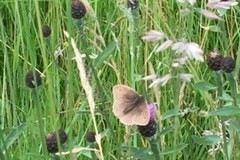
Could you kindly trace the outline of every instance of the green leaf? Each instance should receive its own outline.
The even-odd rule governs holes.
[[[202,91],[216,90],[218,88],[212,84],[208,82],[200,81],[202,82],[198,82],[194,84],[194,87],[199,90]]]
[[[197,143],[203,145],[213,145],[217,143],[221,140],[220,136],[215,135],[211,135],[207,136],[199,137],[195,135],[192,135],[193,140]]]
[[[124,146],[120,148],[125,151],[126,153],[126,151],[131,154],[132,157],[140,160],[154,160],[153,156],[148,153],[150,153],[150,149],[146,148],[142,148],[130,147]]]
[[[237,129],[235,130],[239,132],[240,130],[240,122],[239,121],[231,120],[230,122],[230,126],[234,128],[235,129]]]
[[[19,137],[24,131],[27,127],[27,124],[25,123],[21,124],[17,127],[15,128],[13,128],[13,129],[8,135],[5,141],[5,144],[7,150]]]
[[[208,26],[208,28],[209,31],[218,32],[222,32],[220,28],[216,25],[212,25]]]
[[[175,127],[171,126],[169,127],[168,127],[163,130],[159,133],[159,136],[162,136],[172,131],[174,128]]]
[[[96,59],[95,60],[93,64],[93,66],[96,68],[97,67],[105,61],[111,54],[115,48],[116,46],[116,42],[111,42],[113,43],[110,43],[108,47],[101,53],[100,53]]]
[[[183,114],[178,111],[180,110],[175,109],[171,109],[173,110],[170,110],[162,114],[162,120],[164,120],[170,118],[174,116],[178,116]]]
[[[160,155],[164,155],[171,154],[178,152],[182,150],[189,145],[184,143],[182,144],[181,144],[171,147],[168,148],[164,151],[160,153]]]
[[[228,102],[232,102],[233,100],[231,96],[225,92],[223,92],[222,96],[218,98],[221,100]]]
[[[219,109],[215,111],[210,112],[209,115],[210,116],[228,116],[237,115],[239,114],[240,116],[240,108],[232,106],[228,107],[224,107]]]

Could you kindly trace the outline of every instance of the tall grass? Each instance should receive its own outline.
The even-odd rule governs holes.
[[[142,41],[140,37],[150,30],[160,30],[173,40],[185,39],[199,44],[203,50],[205,58],[212,51],[218,51],[225,55],[235,57],[237,64],[233,77],[237,80],[238,72],[238,61],[240,28],[239,23],[239,5],[232,8],[222,17],[225,21],[211,20],[195,12],[182,16],[179,11],[184,7],[174,0],[162,1],[141,1],[138,9],[132,12],[126,7],[127,2],[111,0],[107,1],[84,1],[88,11],[86,16],[80,22],[71,18],[71,1],[42,1],[38,0],[28,1],[2,0],[0,4],[0,54],[0,63],[2,67],[0,71],[1,90],[0,117],[0,160],[14,159],[24,160],[29,159],[91,159],[90,145],[84,137],[90,131],[98,132],[102,136],[97,149],[102,148],[96,155],[102,155],[106,159],[125,159],[143,154],[147,155],[150,150],[149,142],[137,132],[137,128],[123,126],[112,113],[112,87],[117,84],[127,84],[148,98],[152,102],[157,102],[157,117],[158,129],[155,142],[157,144],[161,159],[223,159],[225,153],[222,149],[215,151],[212,156],[208,152],[214,145],[199,144],[194,140],[193,135],[201,136],[205,129],[221,133],[220,118],[216,116],[207,117],[206,113],[218,109],[218,98],[214,91],[201,90],[195,85],[200,81],[217,86],[214,74],[208,68],[205,62],[201,63],[192,61],[184,69],[176,70],[171,67],[172,59],[177,58],[175,53],[170,50],[159,53],[155,53],[157,42],[151,42]],[[74,148],[84,147],[83,151],[58,157],[47,152],[44,135],[62,129],[67,132],[68,140],[62,151],[70,151]],[[177,79],[173,79],[164,86],[160,85],[154,88],[148,88],[151,81],[138,81],[139,77],[150,75],[154,71],[159,77],[169,73],[176,74],[181,71],[192,73],[194,79],[189,83],[182,82]],[[76,51],[72,45],[71,37],[82,56],[86,74],[90,85],[93,90],[95,107],[91,110],[81,78],[79,74],[78,65],[75,58]],[[29,89],[25,84],[25,76],[27,72],[34,69],[42,72],[44,81],[43,85],[34,89]],[[240,157],[237,151],[239,145],[238,130],[233,129],[234,143],[229,143],[228,149],[233,148],[231,155],[234,160]],[[43,38],[41,28],[43,24],[48,24],[52,30],[51,37]],[[228,79],[223,78],[224,91],[230,95]],[[211,25],[217,26],[222,32],[216,32],[202,28]],[[198,1],[194,6],[200,8],[206,8],[207,1]],[[53,54],[59,46],[63,51],[62,55],[56,58]],[[182,116],[182,112],[188,108],[194,110],[186,115]],[[70,38],[66,37],[65,32],[69,33]]]

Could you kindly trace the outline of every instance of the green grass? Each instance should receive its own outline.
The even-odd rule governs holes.
[[[239,60],[237,56],[239,52],[240,32],[239,18],[240,14],[239,5],[232,8],[222,17],[225,21],[210,20],[195,12],[184,17],[180,13],[181,6],[174,0],[162,1],[140,1],[140,9],[135,11],[134,16],[127,10],[125,1],[100,1],[94,0],[88,1],[89,5],[87,14],[82,20],[83,25],[79,26],[78,22],[71,17],[71,1],[34,0],[30,1],[1,0],[0,5],[0,66],[0,88],[2,92],[0,104],[0,160],[59,159],[52,154],[47,153],[44,137],[47,133],[63,129],[68,133],[68,140],[65,145],[64,152],[79,147],[88,147],[87,151],[58,157],[61,159],[90,159],[85,155],[92,155],[88,148],[92,145],[86,141],[85,136],[88,131],[95,131],[102,134],[101,144],[96,148],[101,148],[103,158],[107,160],[118,159],[134,156],[134,149],[143,149],[135,155],[147,154],[153,144],[157,146],[161,159],[169,160],[184,159],[226,159],[223,149],[217,150],[213,157],[207,152],[213,145],[200,144],[193,139],[193,135],[201,136],[204,130],[221,131],[220,122],[221,116],[205,116],[204,113],[216,110],[219,106],[216,90],[204,91],[194,86],[200,81],[209,82],[217,86],[214,73],[208,69],[206,63],[192,61],[180,69],[171,68],[171,62],[178,57],[172,50],[168,49],[161,53],[155,53],[155,47],[162,42],[153,42],[141,41],[140,36],[152,29],[164,32],[172,40],[178,40],[182,39],[199,44],[204,52],[204,59],[212,51],[218,51],[224,55],[233,56],[237,62],[236,68],[233,74],[237,80],[239,65]],[[129,128],[120,123],[112,112],[112,87],[119,83],[129,85],[158,105],[156,116],[158,127],[154,142],[150,142],[139,134],[136,127]],[[172,79],[164,86],[159,85],[155,88],[148,88],[151,81],[137,81],[137,79],[151,74],[151,67],[159,77],[170,73],[174,75],[181,72],[193,74],[193,80],[189,83],[184,83],[176,79]],[[91,107],[86,95],[85,86],[82,82],[77,64],[75,60],[76,53],[70,41],[72,37],[75,42],[81,54],[86,56],[83,59],[86,74],[94,95],[95,111]],[[25,84],[25,76],[28,70],[39,69],[44,74],[44,84],[35,89],[29,89]],[[229,153],[233,159],[239,159],[239,131],[236,126],[229,125],[228,129],[231,137]],[[51,36],[47,39],[42,36],[41,28],[42,24],[48,24],[52,30]],[[216,32],[204,30],[201,26],[208,26],[215,25],[223,32]],[[185,116],[178,115],[186,108],[193,108],[198,107],[199,109]],[[223,77],[224,91],[232,96],[227,78]],[[53,52],[59,47],[63,50],[63,55],[56,59]],[[199,8],[206,8],[206,1],[198,2],[193,6]],[[224,120],[238,120],[239,116],[227,116]],[[63,31],[67,31],[71,38],[66,38]],[[162,121],[161,117],[170,115],[174,115]],[[168,133],[163,133],[167,127],[172,127]],[[94,157],[91,159],[98,159],[93,152]],[[124,146],[128,151],[124,152]],[[238,83],[235,89],[238,90]]]

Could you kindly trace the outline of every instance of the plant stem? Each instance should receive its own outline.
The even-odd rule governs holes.
[[[161,160],[159,151],[158,146],[154,141],[154,139],[149,139],[149,144],[150,142],[151,149],[156,160]]]
[[[226,133],[226,127],[225,125],[224,120],[225,119],[221,118],[221,124],[223,136],[223,146],[224,152],[225,156],[224,154],[224,159],[228,160],[229,159],[228,154],[227,146]],[[220,72],[216,71],[215,73],[217,82],[218,90],[218,94],[217,92],[218,97],[221,97],[222,95],[222,83],[221,76]],[[220,98],[219,103],[219,108],[222,108],[223,104],[223,102]]]
[[[36,99],[36,106],[37,116],[39,124],[39,128],[40,138],[42,142],[42,148],[45,159],[46,158],[48,157],[47,152],[46,143],[44,133],[44,126],[42,122],[42,110],[39,108],[41,107],[39,97],[38,90],[37,92],[36,87],[34,91],[33,89],[33,93],[34,97],[32,98]],[[36,82],[36,77],[35,80]]]
[[[233,99],[233,105],[237,107],[237,93],[235,79],[234,81],[233,74],[231,73],[226,73],[226,76],[228,80],[230,85],[231,93],[233,95],[231,95]]]

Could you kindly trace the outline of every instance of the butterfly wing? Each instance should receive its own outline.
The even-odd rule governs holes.
[[[145,101],[141,102],[138,106],[134,106],[134,102],[140,97],[133,89],[125,85],[115,85],[113,88],[113,112],[116,117],[120,119],[120,122],[126,125],[146,125],[149,121],[150,117],[150,113],[149,112],[148,107]],[[127,112],[124,111],[129,111]]]
[[[126,114],[124,115],[120,118],[120,122],[126,125],[138,125],[142,126],[147,125],[150,119],[150,115],[148,107],[146,103],[147,102],[145,102],[140,105],[141,106],[136,107]]]
[[[125,85],[115,85],[113,88],[113,112],[115,116],[119,118],[123,116],[124,114],[124,110],[125,110],[127,105],[129,105],[128,102],[129,101],[125,98],[130,94],[134,94],[137,95],[137,93],[131,88]]]

